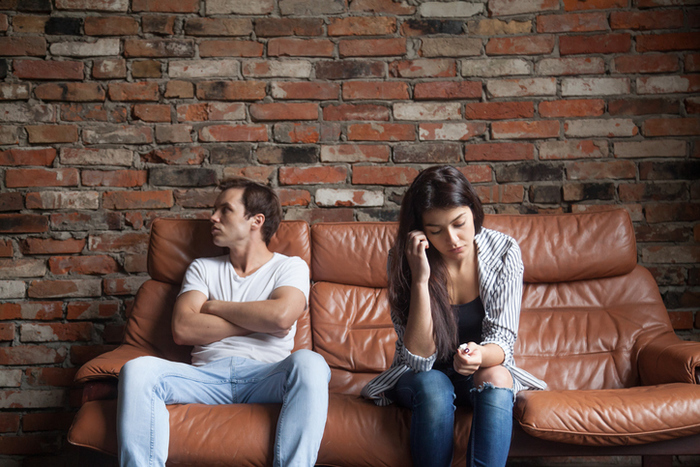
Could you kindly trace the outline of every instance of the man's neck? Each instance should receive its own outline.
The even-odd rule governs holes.
[[[264,243],[252,243],[244,246],[231,246],[229,256],[231,262],[237,274],[241,277],[245,277],[253,273],[269,261],[273,256],[273,252],[270,251]]]

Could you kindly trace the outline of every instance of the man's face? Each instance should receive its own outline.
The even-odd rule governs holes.
[[[253,216],[246,218],[245,209],[242,199],[243,189],[235,188],[223,191],[218,197],[215,203],[214,211],[210,218],[212,224],[211,231],[214,244],[221,247],[230,247],[238,244],[247,243],[251,236],[251,227],[255,222],[255,217]]]

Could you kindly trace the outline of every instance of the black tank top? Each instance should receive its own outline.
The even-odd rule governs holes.
[[[453,310],[456,314],[459,340],[459,344],[470,342],[480,343],[481,339],[483,319],[485,315],[483,304],[479,296],[475,299],[467,303],[453,306]],[[447,360],[439,361],[435,363],[434,368],[437,369],[452,368],[452,357]]]

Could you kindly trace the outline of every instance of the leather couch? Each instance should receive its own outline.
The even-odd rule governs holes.
[[[670,465],[671,454],[700,454],[700,343],[681,341],[674,333],[654,278],[638,263],[634,230],[626,210],[612,210],[592,213],[552,215],[486,215],[485,226],[513,235],[520,245],[525,266],[525,286],[516,355],[517,364],[548,383],[549,391],[524,391],[517,396],[511,456],[642,455],[649,466],[654,461]],[[270,246],[274,250],[303,257],[310,265],[312,285],[309,312],[299,321],[295,347],[312,349],[324,356],[332,370],[328,420],[318,459],[320,466],[410,466],[409,443],[410,412],[394,406],[380,408],[358,396],[365,383],[388,366],[393,358],[395,334],[390,320],[386,296],[386,257],[397,228],[394,223],[319,223],[310,227],[302,221],[285,221]],[[170,328],[171,310],[187,265],[196,257],[223,254],[210,240],[208,221],[159,219],[152,224],[148,258],[149,280],[140,288],[129,316],[122,345],[88,362],[78,372],[76,381],[84,386],[83,403],[68,434],[68,442],[112,455],[116,454],[116,383],[122,364],[136,356],[151,355],[187,363],[190,349],[173,343]],[[169,465],[220,465],[255,466],[269,464],[279,407],[275,405],[182,405],[169,407],[171,431]],[[455,427],[455,465],[464,465],[471,415],[467,408],[458,408]]]

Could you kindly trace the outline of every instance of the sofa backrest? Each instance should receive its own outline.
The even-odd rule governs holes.
[[[190,348],[176,345],[173,341],[170,325],[173,305],[188,266],[195,258],[221,255],[225,254],[225,250],[212,244],[210,228],[211,224],[208,220],[159,218],[154,221],[151,228],[148,256],[148,271],[151,279],[139,290],[128,320],[125,332],[124,344],[147,350],[151,354],[178,361],[188,361]],[[311,258],[309,225],[303,221],[283,221],[270,244],[270,250],[284,254],[299,256],[310,265]],[[312,347],[309,314],[307,310],[297,324],[297,331],[295,339],[295,349]]]
[[[632,386],[637,380],[634,345],[641,332],[667,331],[670,324],[656,285],[649,273],[636,265],[636,246],[633,227],[626,210],[613,210],[593,213],[553,215],[487,215],[483,225],[514,236],[521,247],[525,269],[525,286],[519,336],[516,346],[516,361],[518,365],[547,381],[551,388],[596,388]],[[310,302],[314,349],[326,358],[333,372],[330,390],[357,395],[367,381],[389,366],[394,354],[395,336],[386,298],[386,259],[396,233],[396,223],[320,223],[311,227],[313,284]]]

